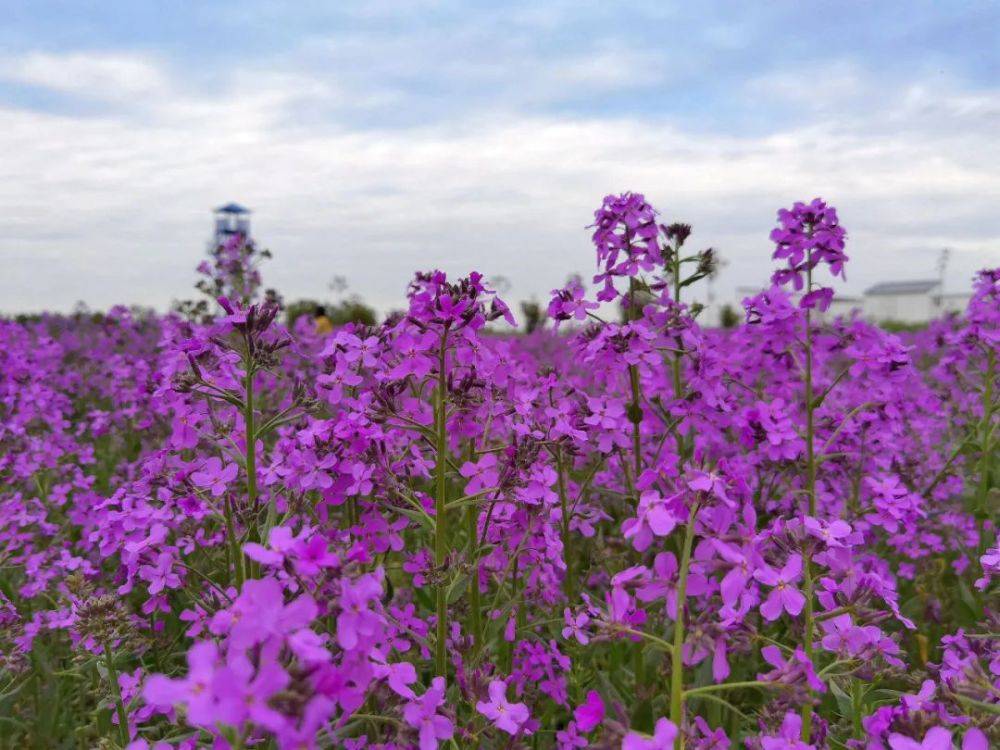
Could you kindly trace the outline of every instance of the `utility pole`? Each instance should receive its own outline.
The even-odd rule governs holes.
[[[943,307],[944,288],[945,284],[947,267],[951,252],[950,248],[946,247],[941,250],[937,265],[939,276],[939,288],[937,300],[938,309]]]

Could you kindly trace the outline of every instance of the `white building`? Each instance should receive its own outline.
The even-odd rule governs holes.
[[[835,319],[841,317],[848,317],[857,310],[862,309],[863,301],[861,298],[835,295],[827,311],[822,314],[822,319]]]
[[[863,297],[835,296],[829,309],[823,313],[816,313],[816,319],[830,320],[840,317],[848,317],[859,310],[865,319],[881,323],[890,321],[899,323],[922,324],[949,314],[965,312],[971,293],[940,293],[941,281],[933,280],[912,281],[880,283],[866,290]],[[752,297],[762,291],[760,287],[741,286],[736,289],[733,299],[710,305],[702,322],[708,325],[719,325],[721,321],[721,309],[727,305],[742,318],[744,313],[742,302],[743,298]]]
[[[940,280],[917,280],[916,281],[888,282],[878,284],[865,291],[862,312],[865,318],[876,322],[925,323],[953,312],[959,313],[964,310],[970,298],[969,293],[942,293]]]

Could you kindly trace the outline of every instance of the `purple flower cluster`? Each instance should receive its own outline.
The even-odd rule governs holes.
[[[786,261],[786,267],[775,271],[772,280],[779,287],[792,282],[796,291],[806,290],[799,305],[804,308],[817,308],[827,310],[834,294],[832,288],[826,287],[813,288],[811,283],[813,270],[825,263],[834,276],[844,276],[844,266],[848,259],[845,253],[846,230],[840,225],[836,209],[817,198],[807,204],[798,201],[791,209],[783,209],[778,212],[779,227],[772,230],[770,238],[777,245],[772,258]]]

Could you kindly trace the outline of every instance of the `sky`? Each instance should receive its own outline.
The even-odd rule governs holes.
[[[609,2],[429,0],[351,2],[252,0],[233,2],[0,0],[0,312],[71,310],[79,300],[98,310],[119,303],[163,308],[190,295],[211,229],[211,208],[233,200],[252,208],[253,234],[275,257],[264,266],[265,283],[293,298],[331,299],[329,282],[336,275],[379,310],[398,308],[411,273],[432,268],[506,278],[508,300],[546,299],[571,273],[592,274],[596,261],[586,228],[605,194],[630,190],[644,193],[666,222],[692,223],[691,249],[714,246],[725,262],[712,288],[717,300],[737,299],[740,287],[765,285],[773,265],[768,237],[778,208],[818,196],[837,206],[849,235],[847,280],[837,290],[852,295],[879,281],[935,278],[941,248],[952,248],[945,288],[964,291],[975,269],[1000,261],[1000,0],[798,1]]]

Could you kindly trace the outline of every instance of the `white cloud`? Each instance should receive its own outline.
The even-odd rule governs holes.
[[[871,96],[877,93],[877,85],[855,64],[845,60],[836,63],[804,69],[774,71],[755,76],[748,81],[745,88],[750,96],[771,104],[780,103],[798,108],[816,111],[825,109],[836,110],[852,99]]]
[[[126,97],[161,94],[168,86],[168,75],[156,61],[132,55],[111,53],[83,53],[69,54],[31,53],[23,56],[0,58],[0,80],[42,87],[89,98],[117,100]]]
[[[571,272],[589,272],[594,263],[585,226],[605,192],[643,190],[667,219],[693,222],[695,244],[716,246],[729,261],[718,290],[767,279],[771,265],[767,236],[777,207],[819,194],[838,206],[851,235],[849,275],[854,292],[879,279],[932,275],[937,249],[946,244],[956,249],[952,267],[955,287],[979,264],[1000,262],[1000,229],[995,218],[1000,189],[1000,148],[988,126],[1000,104],[998,91],[948,92],[920,82],[884,105],[902,125],[888,129],[880,112],[829,113],[813,125],[781,128],[770,134],[741,137],[688,131],[652,118],[561,117],[486,114],[422,128],[370,129],[337,127],[305,117],[319,100],[335,108],[352,94],[331,77],[246,71],[217,97],[188,89],[161,64],[150,58],[79,54],[37,62],[7,59],[3,68],[43,85],[85,93],[80,80],[105,80],[102,91],[161,91],[165,94],[137,115],[119,95],[115,109],[97,116],[66,116],[7,105],[0,109],[0,254],[4,310],[71,307],[78,298],[100,307],[119,302],[164,306],[188,292],[208,234],[210,207],[234,199],[253,207],[257,236],[276,253],[264,276],[291,297],[323,294],[330,276],[346,275],[353,289],[385,309],[398,304],[411,271],[436,265],[459,274],[474,269],[511,279],[513,299],[545,295]],[[85,71],[78,80],[58,72],[66,63]]]

